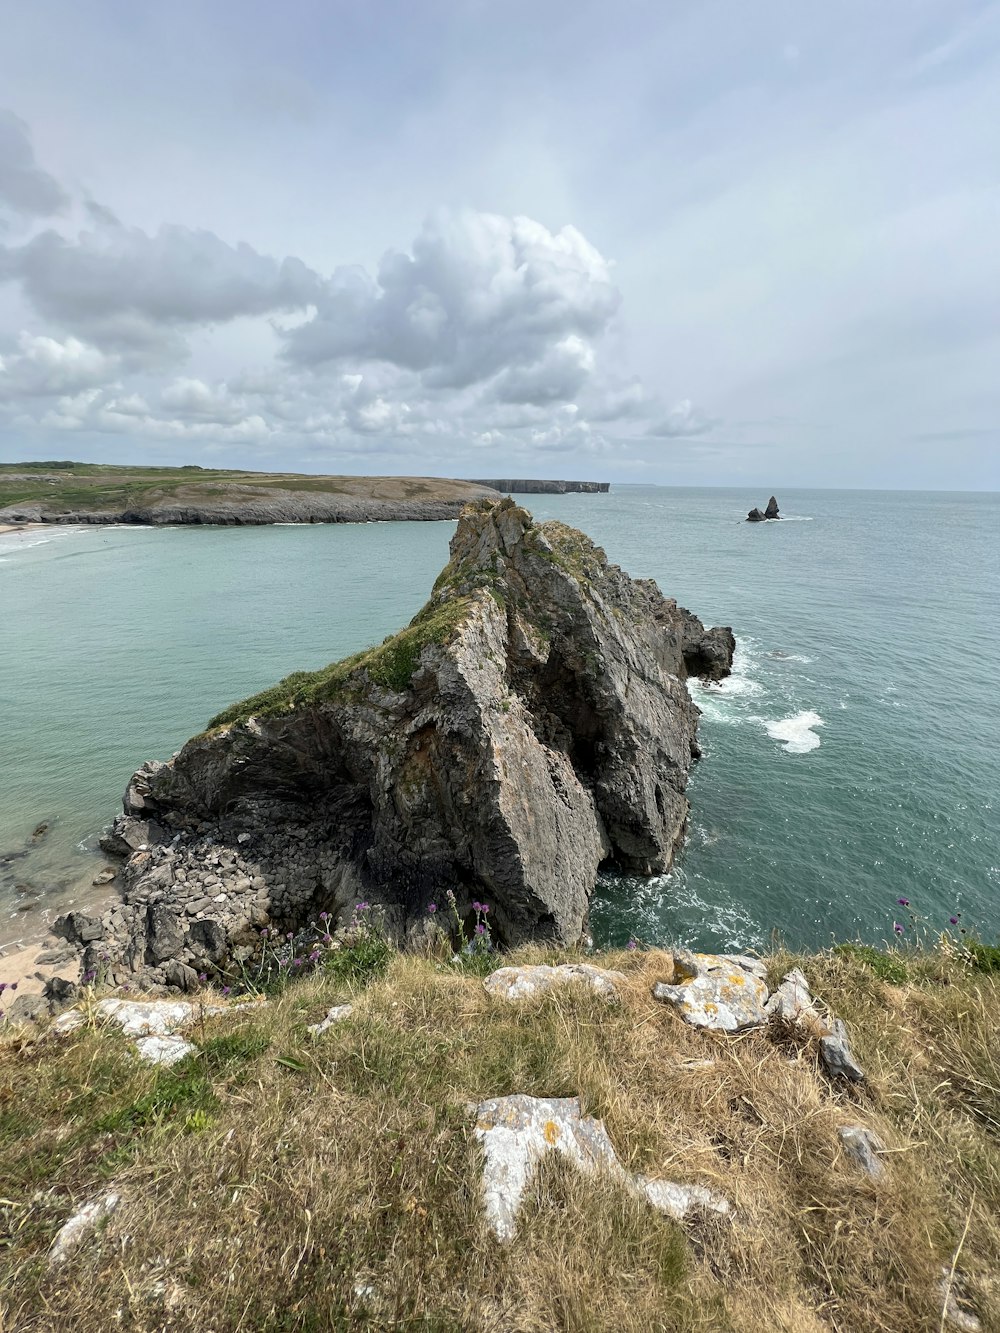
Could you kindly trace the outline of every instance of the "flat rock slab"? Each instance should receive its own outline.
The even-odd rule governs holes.
[[[485,988],[492,995],[509,1000],[516,1000],[547,992],[561,985],[581,985],[610,998],[618,998],[618,986],[626,981],[624,973],[599,968],[586,964],[565,964],[556,966],[534,965],[503,967],[490,974],[484,981]]]
[[[62,1226],[56,1236],[50,1251],[48,1261],[50,1266],[64,1262],[75,1248],[106,1218],[116,1209],[120,1201],[119,1194],[109,1193],[101,1198],[87,1203]]]
[[[675,975],[681,979],[673,984],[657,983],[653,988],[653,997],[674,1006],[685,1021],[695,1026],[730,1032],[734,1032],[762,1025],[767,1019],[768,990],[765,982],[763,963],[741,955],[714,955],[685,952],[674,957]]]
[[[679,1221],[693,1207],[707,1207],[722,1214],[731,1211],[728,1201],[703,1188],[679,1185],[628,1174],[618,1159],[602,1121],[582,1116],[579,1098],[538,1098],[520,1094],[482,1102],[476,1109],[476,1135],[484,1150],[483,1197],[488,1223],[500,1241],[512,1238],[516,1228],[516,1220],[531,1174],[542,1157],[553,1151],[566,1157],[587,1176],[602,1173]]]

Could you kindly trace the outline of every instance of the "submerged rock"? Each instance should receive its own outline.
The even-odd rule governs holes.
[[[466,508],[431,599],[405,630],[373,649],[315,673],[300,673],[221,715],[167,764],[147,764],[131,779],[112,839],[131,850],[124,874],[127,921],[110,932],[112,963],[161,982],[170,956],[199,969],[218,966],[250,927],[269,921],[297,927],[323,908],[342,924],[359,898],[383,907],[388,928],[401,938],[423,917],[428,902],[451,890],[463,916],[480,897],[491,903],[494,935],[504,945],[534,937],[575,943],[584,932],[599,865],[611,860],[637,874],[666,871],[685,827],[687,773],[697,753],[697,711],[684,684],[688,673],[719,679],[731,668],[734,640],[729,629],[708,629],[650,582],[631,579],[584,535],[557,522],[538,524],[510,499]],[[206,915],[226,936],[207,951],[190,923]]]

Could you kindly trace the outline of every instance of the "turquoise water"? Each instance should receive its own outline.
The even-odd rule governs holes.
[[[688,788],[693,807],[688,841],[671,874],[646,881],[606,879],[594,899],[593,924],[597,940],[683,941],[703,947],[762,947],[776,929],[790,943],[809,947],[854,934],[877,942],[891,932],[895,898],[903,895],[936,926],[956,911],[990,937],[1000,932],[1000,851],[995,804],[1000,788],[995,672],[1000,649],[1000,495],[780,491],[782,523],[748,526],[740,518],[761,497],[741,491],[622,487],[604,496],[525,497],[538,518],[557,517],[586,530],[631,574],[650,577],[709,622],[733,624],[739,644],[736,673],[720,687],[696,687],[705,757]],[[406,621],[423,601],[445,558],[453,524],[417,523],[302,527],[60,530],[0,537],[0,855],[22,849],[39,821],[51,831],[24,858],[0,865],[0,942],[33,937],[65,903],[90,901],[96,836],[117,810],[125,781],[141,760],[168,756],[223,706],[296,669],[314,668],[383,638]]]

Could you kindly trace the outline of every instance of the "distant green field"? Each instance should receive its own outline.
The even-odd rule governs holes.
[[[31,503],[42,503],[45,512],[54,515],[76,512],[120,511],[178,503],[189,504],[205,501],[250,499],[267,491],[299,492],[389,501],[426,500],[460,500],[482,492],[479,488],[464,482],[441,478],[330,476],[207,469],[193,465],[175,468],[118,466],[57,461],[0,464],[0,509]]]

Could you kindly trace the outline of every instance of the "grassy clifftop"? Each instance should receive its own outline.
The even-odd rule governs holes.
[[[665,955],[640,950],[589,959],[626,972],[620,1003],[570,987],[514,1004],[488,996],[474,967],[372,949],[370,940],[300,981],[276,986],[259,1009],[200,1020],[187,1034],[198,1050],[171,1070],[143,1066],[122,1034],[88,1025],[68,1037],[7,1035],[0,1050],[0,1327],[21,1330],[310,1330],[399,1328],[445,1330],[882,1330],[942,1330],[942,1279],[975,1310],[985,1330],[1000,1329],[1000,993],[995,979],[953,954],[853,951],[768,959],[773,979],[797,963],[817,996],[846,1019],[868,1082],[859,1087],[832,1083],[821,1072],[812,1041],[789,1031],[761,1030],[734,1037],[694,1030],[650,995]],[[733,1216],[674,1224],[611,1182],[583,1178],[558,1159],[546,1158],[529,1188],[516,1237],[501,1245],[486,1228],[480,1198],[481,1164],[469,1103],[510,1093],[582,1097],[585,1112],[601,1117],[627,1169],[711,1187],[732,1201]],[[113,1190],[122,1199],[115,1214],[56,1268],[46,1266],[52,1237],[81,1203]],[[881,1136],[885,1177],[871,1181],[842,1151],[837,1129],[860,1122]],[[306,1030],[334,1003],[348,1001],[354,1012],[317,1038]],[[536,949],[502,961],[561,961]]]
[[[201,503],[264,501],[278,493],[346,501],[417,502],[461,502],[485,493],[481,485],[443,478],[327,476],[206,469],[194,466],[175,468],[140,467],[64,462],[0,464],[0,510],[15,506],[41,504],[44,514],[54,517],[68,513],[117,512],[172,506],[195,506]]]

